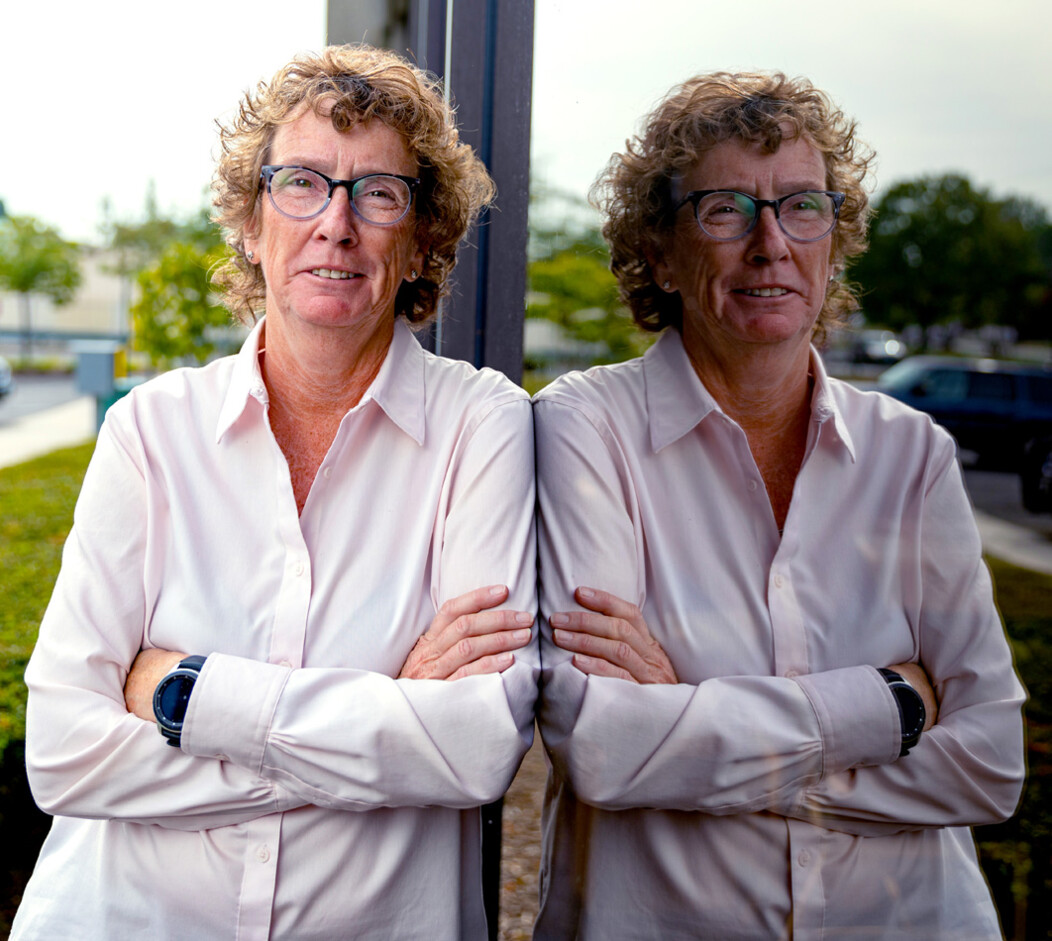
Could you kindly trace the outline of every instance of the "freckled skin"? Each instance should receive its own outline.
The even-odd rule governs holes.
[[[764,209],[753,232],[734,242],[717,242],[702,233],[688,205],[681,208],[661,258],[654,261],[659,283],[666,279],[682,297],[684,312],[684,342],[689,350],[705,350],[705,358],[713,358],[729,366],[750,356],[757,345],[777,345],[796,362],[805,361],[814,323],[823,303],[831,268],[832,238],[810,243],[794,242],[781,232],[772,210]],[[702,156],[679,184],[679,194],[706,189],[733,189],[767,200],[805,189],[825,189],[827,185],[823,158],[806,140],[786,141],[774,154],[765,154],[758,145],[734,141],[724,142]],[[742,288],[787,288],[789,293],[767,297],[747,296]]]

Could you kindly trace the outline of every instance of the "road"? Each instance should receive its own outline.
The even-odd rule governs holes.
[[[71,375],[20,375],[16,377],[16,387],[12,393],[0,400],[0,427],[9,424],[23,417],[70,401],[78,397],[75,380]]]

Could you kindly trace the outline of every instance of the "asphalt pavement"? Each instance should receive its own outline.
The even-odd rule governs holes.
[[[95,436],[95,403],[92,397],[80,397],[64,403],[5,421],[0,410],[0,467],[17,464],[57,449],[89,441]],[[978,509],[974,513],[985,550],[988,554],[1020,567],[1052,575],[1052,539],[1049,534],[1050,527],[1026,527]]]

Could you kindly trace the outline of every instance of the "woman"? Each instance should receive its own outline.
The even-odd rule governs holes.
[[[56,819],[18,914],[14,938],[484,938],[478,806],[502,795],[530,743],[538,660],[530,640],[534,594],[532,439],[529,399],[502,376],[424,353],[407,326],[431,317],[455,261],[456,245],[493,189],[485,169],[457,133],[436,84],[397,56],[364,47],[341,47],[298,58],[247,97],[223,137],[214,200],[234,256],[219,274],[233,310],[248,320],[264,313],[239,354],[198,370],[179,370],[146,384],[111,409],[86,478],[58,582],[27,674],[29,771],[36,798]]]
[[[999,936],[997,918],[977,863],[968,825],[1003,819],[1014,810],[1023,776],[1019,688],[950,438],[923,415],[829,378],[811,342],[854,300],[838,273],[865,245],[867,203],[862,184],[868,162],[848,121],[808,82],[767,74],[713,74],[689,80],[659,105],[627,152],[614,158],[599,188],[614,271],[637,323],[662,335],[642,359],[562,377],[536,397],[543,675],[540,726],[554,766],[548,793],[538,938],[989,938]]]

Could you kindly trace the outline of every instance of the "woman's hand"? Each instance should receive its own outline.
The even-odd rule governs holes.
[[[609,593],[581,586],[575,593],[575,600],[589,611],[552,614],[549,619],[556,645],[574,653],[573,664],[584,673],[622,678],[641,684],[676,684],[678,679],[667,654],[651,634],[638,607]]]
[[[141,651],[137,656],[127,677],[124,689],[125,700],[128,711],[141,718],[151,722],[155,721],[153,702],[154,691],[162,678],[176,666],[187,655],[157,648],[152,648]]]
[[[511,651],[528,645],[532,635],[533,614],[526,612],[488,610],[504,602],[509,594],[507,586],[491,586],[469,592],[445,602],[435,616],[428,631],[420,637],[404,663],[398,678],[455,680],[469,675],[502,672],[515,662]]]
[[[922,731],[928,731],[935,723],[938,713],[938,705],[932,685],[926,671],[918,663],[904,663],[887,667],[892,671],[902,676],[920,695],[925,707],[925,723]]]

